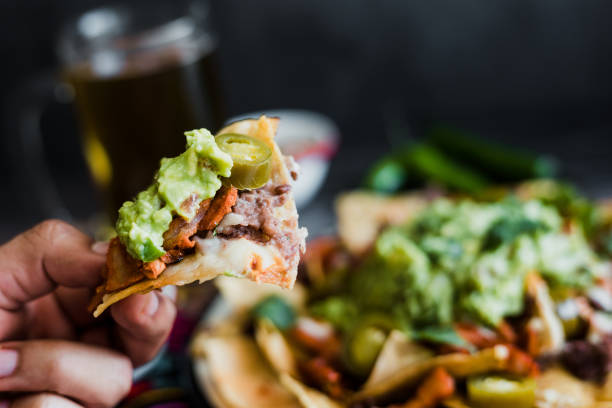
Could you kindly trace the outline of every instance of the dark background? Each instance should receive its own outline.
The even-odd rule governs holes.
[[[212,0],[213,19],[219,38],[219,59],[228,116],[250,111],[278,108],[300,108],[323,112],[340,125],[342,145],[321,196],[304,211],[305,223],[319,226],[328,223],[335,192],[357,186],[368,164],[389,148],[385,134],[390,121],[399,120],[408,124],[414,137],[432,120],[447,121],[475,131],[488,138],[510,142],[518,146],[557,155],[561,159],[565,175],[593,197],[611,195],[612,123],[612,3],[608,0],[577,1],[553,0],[458,1],[454,0],[413,1],[367,0],[305,1],[299,0]],[[17,150],[20,105],[33,102],[25,81],[42,72],[52,73],[57,64],[53,42],[62,22],[80,12],[105,3],[91,0],[25,0],[0,3],[0,32],[2,125],[0,170],[4,176],[0,196],[0,242],[46,216],[40,197],[23,174],[24,161]],[[96,198],[81,187],[89,181],[82,162],[78,162],[79,150],[73,118],[67,109],[46,112],[47,150],[54,158],[50,170],[76,214],[85,214],[95,207]]]

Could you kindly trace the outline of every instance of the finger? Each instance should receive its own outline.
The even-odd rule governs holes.
[[[69,320],[79,327],[88,326],[101,321],[94,318],[87,308],[91,300],[92,294],[91,290],[88,288],[70,288],[63,286],[59,286],[54,292],[55,297],[57,302]]]
[[[61,286],[54,291],[28,303],[27,306],[13,312],[0,309],[0,341],[23,339],[26,331],[29,338],[73,339],[76,335],[75,326],[80,329],[93,326],[93,317],[87,310],[87,305],[91,296],[91,290],[87,288],[68,288]],[[94,323],[100,324],[101,320]]]
[[[33,394],[18,398],[12,401],[9,408],[82,408],[82,406],[73,401],[55,394],[49,393],[39,393],[37,394]]]
[[[8,340],[13,339],[17,339],[23,337],[25,328],[24,324],[26,317],[25,310],[18,310],[13,312],[9,311],[0,310],[0,341]],[[0,408],[3,408],[0,404]]]
[[[124,350],[136,367],[152,359],[166,340],[171,330],[176,314],[176,308],[173,300],[157,290],[144,295],[134,295],[116,304],[111,307],[111,314],[117,325],[117,332]]]
[[[96,252],[91,249],[92,240],[88,237],[70,225],[60,221],[50,220],[39,224],[0,247],[0,258],[2,262],[0,269],[0,307],[9,310],[15,310],[28,301],[34,299],[50,292],[58,285],[70,287],[94,287],[100,279],[99,271],[104,263],[104,255]]]
[[[103,325],[101,326],[94,326],[91,328],[84,331],[80,336],[78,340],[83,343],[91,345],[101,347],[110,348],[117,343],[113,341],[113,332],[109,326],[110,325]]]
[[[72,339],[77,334],[74,326],[57,302],[53,292],[30,302],[27,306],[26,320],[23,322],[26,328],[27,338],[34,338]],[[19,337],[15,340],[23,339],[23,337]]]
[[[88,405],[112,406],[122,399],[128,392],[131,386],[132,367],[128,358],[111,350],[71,342],[55,340],[33,340],[35,341],[15,342],[0,344],[0,394],[5,391],[24,392],[38,392],[49,391],[75,399]]]

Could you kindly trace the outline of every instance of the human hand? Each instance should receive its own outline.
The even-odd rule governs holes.
[[[152,359],[167,338],[176,314],[176,309],[172,300],[156,291],[143,295],[134,295],[112,306],[109,313],[95,320],[86,309],[95,287],[101,280],[100,271],[105,261],[106,245],[99,243],[93,244],[91,239],[71,226],[60,221],[45,221],[0,247],[0,408],[8,406],[12,408],[48,406],[58,407],[93,406],[113,406],[127,394],[131,386],[132,368]]]

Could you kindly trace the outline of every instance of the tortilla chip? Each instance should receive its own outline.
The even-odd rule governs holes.
[[[356,191],[340,195],[336,202],[336,211],[338,218],[338,230],[340,238],[350,252],[358,254],[364,252],[372,245],[382,228],[387,225],[396,225],[406,223],[417,215],[425,206],[427,201],[422,194],[405,194],[392,197],[388,197],[365,191]]]
[[[129,255],[124,247],[120,243],[119,238],[116,237],[110,240],[105,267],[103,274],[105,281],[104,291],[113,291],[124,288],[143,279],[143,275],[139,270],[140,261],[136,260]]]
[[[237,279],[230,277],[220,276],[215,280],[215,284],[219,290],[224,300],[228,302],[231,307],[237,310],[241,310],[250,309],[260,301],[269,296],[274,295],[281,297],[296,309],[302,309],[306,301],[306,289],[300,283],[296,283],[292,290],[286,290],[276,285],[264,283],[257,283],[250,280],[242,279]]]
[[[272,367],[279,373],[286,373],[294,377],[299,377],[297,363],[294,354],[288,343],[281,332],[270,322],[266,320],[258,321],[255,333],[256,342],[262,352]]]
[[[286,374],[280,374],[280,383],[285,386],[300,402],[304,408],[343,408],[345,405],[331,399],[326,395],[303,384],[290,376]]]
[[[196,281],[203,282],[221,275],[228,275],[247,278],[259,283],[271,283],[286,288],[292,288],[295,282],[300,255],[304,249],[306,232],[303,228],[301,247],[293,259],[285,260],[276,246],[252,241],[245,238],[235,239],[224,239],[216,237],[203,239],[196,237],[196,253],[187,256],[180,262],[170,265],[155,279],[146,279],[125,288],[110,292],[97,291],[90,305],[96,318],[109,306],[133,294],[144,293],[168,285],[183,285]],[[234,132],[245,134],[260,139],[272,149],[272,167],[271,180],[276,184],[291,184],[291,178],[283,157],[274,139],[279,120],[262,117],[256,120],[246,120],[237,122],[221,130],[219,134]],[[274,215],[282,227],[288,230],[296,227],[295,223],[285,221],[297,219],[297,211],[294,201],[290,198],[280,207],[274,208]]]
[[[541,374],[536,380],[536,406],[539,408],[590,408],[595,402],[596,387],[592,384],[577,379],[561,368],[553,367]]]
[[[301,406],[297,399],[281,385],[252,340],[242,335],[236,336],[199,338],[200,348],[206,353],[206,359],[199,358],[195,360],[194,367],[201,386],[205,390],[215,406],[222,408],[265,408],[276,407],[297,408]]]
[[[189,347],[189,352],[192,356],[206,358],[206,351],[205,347],[207,339],[215,337],[233,337],[242,335],[246,326],[251,323],[251,316],[244,314],[237,314],[233,313],[223,317],[223,319],[211,324],[211,326],[205,325],[200,326],[192,337]]]
[[[415,364],[432,358],[433,354],[430,350],[416,343],[410,341],[405,334],[394,329],[388,336],[369,376],[367,380],[362,387],[362,389],[369,389],[372,385],[383,381],[392,376],[397,372],[405,368]]]
[[[369,383],[353,396],[353,400],[358,401],[383,396],[397,389],[414,386],[425,374],[435,367],[441,367],[447,370],[450,375],[456,378],[461,378],[504,369],[510,356],[510,349],[502,344],[497,346],[479,351],[473,354],[456,353],[436,356],[428,359],[422,359],[406,366],[399,368],[394,372],[388,372],[387,376],[374,383]]]
[[[552,353],[560,351],[563,347],[565,343],[565,336],[563,326],[559,318],[556,313],[554,303],[550,295],[546,282],[538,275],[534,273],[529,273],[526,279],[527,291],[534,300],[536,312],[541,323],[533,327],[538,327],[537,332],[537,350],[532,350],[537,352],[537,355],[545,353]]]
[[[169,266],[157,279],[147,279],[124,289],[106,294],[102,295],[102,302],[96,308],[93,313],[94,317],[98,317],[104,310],[113,304],[118,302],[133,294],[143,294],[168,285],[184,285],[198,280],[201,282],[212,279],[218,275],[217,271],[210,269],[203,268],[197,257],[191,256],[185,258],[182,262]]]

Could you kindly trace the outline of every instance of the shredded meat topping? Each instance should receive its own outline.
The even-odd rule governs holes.
[[[566,344],[564,349],[561,354],[561,362],[571,373],[581,379],[602,382],[612,367],[612,335],[604,337],[601,342],[596,344],[581,340],[572,341]]]
[[[207,211],[203,218],[200,222],[198,228],[199,231],[205,231],[214,229],[228,212],[229,213],[236,202],[238,194],[238,192],[236,188],[232,186],[222,186],[215,196],[210,206],[210,211]]]
[[[217,235],[226,238],[236,238],[247,237],[255,241],[271,243],[277,247],[291,268],[302,243],[301,231],[297,229],[297,217],[283,221],[283,226],[274,214],[278,207],[282,207],[289,198],[291,186],[287,184],[281,185],[273,185],[269,184],[261,188],[253,190],[248,190],[239,192],[232,214],[237,215],[239,220],[235,225],[220,225],[216,231]]]
[[[158,276],[165,270],[166,266],[164,262],[159,259],[153,261],[144,263],[143,264],[141,269],[143,274],[150,279],[154,279]]]
[[[169,250],[163,255],[159,258],[163,263],[167,264],[171,264],[179,261],[182,260],[185,255],[190,252],[188,249],[173,249]]]
[[[232,213],[241,216],[242,220],[238,225],[249,226],[257,230],[261,229],[265,233],[273,237],[278,230],[278,221],[273,215],[274,209],[283,205],[288,198],[288,194],[291,188],[288,184],[280,186],[265,186],[259,189],[242,191],[240,192]],[[231,231],[233,226],[225,226],[216,231],[220,234],[225,234]]]
[[[211,204],[212,199],[208,199],[202,201],[193,219],[189,221],[179,216],[175,217],[170,224],[168,229],[164,234],[164,249],[169,250],[176,248],[185,249],[194,247],[196,242],[190,239],[198,230],[198,225],[207,212]]]
[[[247,237],[252,240],[263,243],[270,241],[269,237],[259,229],[255,228],[251,226],[241,225],[234,225],[229,228],[224,228],[223,233],[218,235],[228,239],[235,239],[245,237]]]

